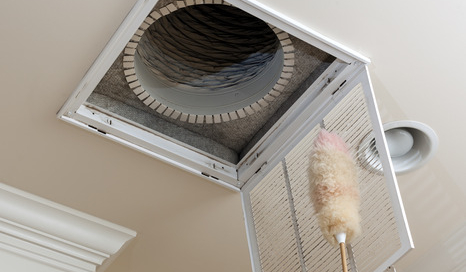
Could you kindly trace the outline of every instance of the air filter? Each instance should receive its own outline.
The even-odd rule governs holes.
[[[396,186],[384,144],[373,146],[373,152],[378,153],[377,167],[386,174],[373,171],[367,166],[374,163],[365,160],[365,154],[357,151],[368,133],[381,135],[376,119],[371,119],[372,96],[364,91],[364,84],[351,83],[350,90],[344,98],[326,111],[322,112],[320,116],[310,123],[310,131],[305,134],[284,157],[277,157],[278,162],[271,171],[258,176],[255,180],[248,183],[242,190],[245,211],[248,226],[254,271],[341,271],[341,267],[338,248],[330,245],[321,234],[318,221],[310,194],[310,189],[307,171],[309,156],[322,125],[328,130],[340,135],[350,147],[355,161],[359,162],[357,167],[361,201],[360,213],[362,221],[362,234],[351,244],[347,246],[349,271],[384,271],[400,257],[413,247]],[[365,88],[369,87],[366,83]]]

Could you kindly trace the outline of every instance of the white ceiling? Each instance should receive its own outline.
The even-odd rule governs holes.
[[[0,33],[2,38],[0,68],[3,85],[0,102],[0,181],[60,203],[136,230],[139,236],[110,268],[108,272],[177,271],[251,271],[239,195],[146,156],[55,119],[55,114],[71,93],[136,0],[90,0],[74,1],[52,0],[33,1],[21,0],[2,0],[0,4]],[[441,1],[412,1],[270,0],[262,2],[290,17],[359,52],[371,59],[370,72],[384,122],[403,119],[411,119],[426,123],[435,129],[440,139],[439,152],[428,165],[410,174],[399,176],[399,183],[416,248],[396,266],[398,271],[460,271],[459,265],[466,263],[465,235],[466,229],[466,183],[461,171],[466,161],[466,142],[461,139],[466,133],[465,117],[466,83],[463,79],[466,42],[464,27],[466,23],[466,2],[461,0]]]

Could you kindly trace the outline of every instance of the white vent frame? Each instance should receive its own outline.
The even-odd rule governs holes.
[[[277,128],[284,132],[293,120],[293,111],[301,109],[307,101],[303,98],[293,106],[270,131],[275,133],[269,133],[258,142],[239,163],[233,164],[214,157],[202,151],[197,150],[171,138],[142,129],[121,118],[114,118],[111,113],[97,111],[87,106],[85,102],[110,67],[152,10],[158,0],[138,0],[134,6],[69,98],[57,114],[58,118],[120,143],[168,163],[230,189],[238,191],[265,162],[260,155],[269,148],[275,148],[280,141],[277,137]],[[350,49],[291,19],[259,2],[231,0],[230,3],[322,50],[338,58],[308,90],[306,94],[313,92],[319,94],[321,90],[335,87],[345,80],[344,76],[352,73],[359,66],[369,63],[369,59]],[[332,80],[329,86],[324,85]],[[204,0],[196,1],[204,4]],[[284,134],[278,137],[286,137]]]

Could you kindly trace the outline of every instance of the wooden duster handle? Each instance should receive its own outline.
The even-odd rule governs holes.
[[[340,243],[340,249],[342,265],[342,271],[344,272],[348,272],[347,267],[346,258],[345,243]]]

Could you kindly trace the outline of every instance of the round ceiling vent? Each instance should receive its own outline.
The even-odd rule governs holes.
[[[397,174],[405,173],[416,169],[420,167],[430,160],[435,153],[438,147],[438,137],[433,129],[422,123],[414,121],[397,121],[388,123],[383,126],[390,155],[394,169]],[[359,147],[359,156],[366,168],[379,172],[383,171],[381,165],[376,147],[374,135],[371,133],[364,138]]]
[[[225,2],[209,3],[185,0],[173,3],[152,12],[141,26],[125,49],[123,62],[126,78],[130,86],[143,103],[160,113],[172,118],[193,123],[218,123],[242,118],[255,113],[277,97],[291,78],[294,62],[289,56],[294,49],[288,34]]]

